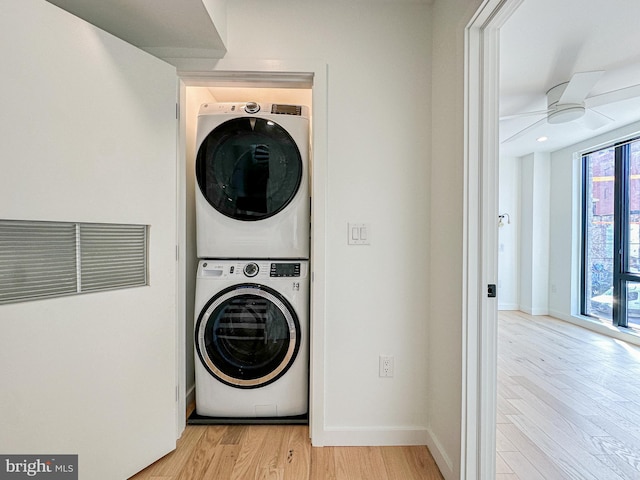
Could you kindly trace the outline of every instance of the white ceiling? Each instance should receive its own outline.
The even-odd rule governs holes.
[[[545,93],[555,85],[568,81],[574,73],[601,70],[606,71],[591,91],[589,97],[640,83],[640,0],[525,0],[500,31],[500,62],[501,66],[500,85],[500,116],[547,109]],[[519,156],[536,151],[553,151],[628,124],[640,119],[640,97],[631,101],[599,106],[596,110],[614,119],[613,123],[596,130],[588,130],[580,120],[562,125],[550,125],[545,123],[517,141],[501,144],[501,154]],[[545,116],[534,116],[501,121],[501,142]],[[539,143],[535,139],[544,135],[550,138],[547,142]]]

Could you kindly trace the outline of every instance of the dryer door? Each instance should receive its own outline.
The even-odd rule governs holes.
[[[295,359],[299,349],[301,338],[300,324],[294,310],[286,299],[273,289],[262,285],[252,284],[242,284],[225,289],[210,299],[201,312],[196,325],[195,336],[196,349],[200,359],[211,374],[225,384],[240,388],[256,388],[270,384],[285,374]]]
[[[200,190],[211,206],[224,215],[237,220],[250,221],[261,220],[275,215],[287,206],[294,198],[302,181],[303,171],[303,162],[296,143],[286,130],[273,121],[255,117],[242,117],[227,121],[215,128],[203,141],[198,151],[196,161],[196,177]]]

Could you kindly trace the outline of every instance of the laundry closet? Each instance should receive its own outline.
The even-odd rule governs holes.
[[[187,404],[197,404],[189,423],[254,423],[308,423],[309,362],[310,333],[309,316],[310,284],[311,147],[312,88],[280,88],[218,84],[212,82],[207,86],[186,86],[185,107],[186,259],[186,374]]]

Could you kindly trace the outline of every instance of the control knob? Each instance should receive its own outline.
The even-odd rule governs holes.
[[[260,110],[260,106],[258,103],[254,102],[247,102],[245,106],[245,111],[248,113],[252,114],[256,113]]]
[[[257,275],[259,271],[259,266],[255,263],[250,263],[246,264],[243,270],[245,276],[249,277],[253,277]]]

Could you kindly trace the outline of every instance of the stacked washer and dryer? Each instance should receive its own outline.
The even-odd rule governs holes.
[[[196,412],[197,416],[233,419],[267,419],[305,416],[308,412],[309,344],[309,256],[310,234],[309,155],[309,123],[308,106],[249,103],[204,103],[199,110],[196,141],[196,218],[198,263],[195,300],[195,348]]]

